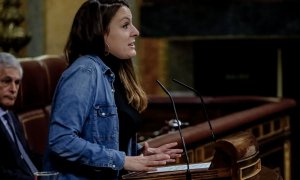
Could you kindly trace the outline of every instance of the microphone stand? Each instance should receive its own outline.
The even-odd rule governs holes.
[[[205,107],[203,99],[201,95],[198,91],[191,87],[175,79],[171,79],[175,82],[183,86],[192,91],[200,98],[202,107],[207,121],[208,122],[212,137],[212,140],[215,141],[216,141],[215,135],[213,130],[209,117],[208,119],[208,114]]]
[[[172,103],[175,115],[175,118],[178,125],[178,129],[183,146],[183,149],[185,154],[187,167],[186,174],[186,180],[190,180],[192,179],[191,176],[189,165],[189,158],[187,152],[186,145],[183,137],[182,134],[180,125],[177,113],[174,101],[171,95],[167,89],[157,80],[156,80],[157,82],[161,87],[164,91],[169,97]]]

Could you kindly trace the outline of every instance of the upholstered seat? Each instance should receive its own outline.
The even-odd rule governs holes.
[[[17,114],[23,126],[26,138],[27,138],[30,148],[37,153],[43,154],[44,152],[47,139],[48,131],[49,118],[50,114],[52,97],[55,90],[56,85],[63,71],[67,67],[67,63],[63,56],[55,55],[43,55],[38,57],[28,58],[21,58],[19,59],[23,68],[24,73],[17,100],[15,105],[14,110]]]

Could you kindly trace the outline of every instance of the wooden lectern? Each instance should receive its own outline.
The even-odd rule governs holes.
[[[202,163],[190,164],[190,170],[191,177],[193,180],[202,179],[219,179],[246,180],[259,179],[259,174],[261,171],[261,164],[259,156],[258,146],[255,137],[251,133],[247,132],[241,132],[235,135],[225,138],[216,141],[215,146],[215,151],[214,156],[211,162],[206,163]],[[186,179],[186,165],[174,165],[175,166],[170,166],[159,168],[158,167],[158,171],[152,172],[135,172],[127,174],[122,177],[124,179],[139,179],[152,180],[156,179],[173,180],[182,180]],[[179,169],[183,166],[183,169]],[[195,168],[191,168],[192,167],[197,167]]]

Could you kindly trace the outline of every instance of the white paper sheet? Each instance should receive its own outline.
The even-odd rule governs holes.
[[[187,169],[187,165],[173,165],[175,166],[170,166],[158,167],[156,171],[147,172],[150,173],[167,172],[174,171],[185,170]],[[190,170],[195,169],[205,169],[209,168],[209,167],[211,163],[212,162],[208,162],[206,163],[201,163],[189,164],[189,168]]]

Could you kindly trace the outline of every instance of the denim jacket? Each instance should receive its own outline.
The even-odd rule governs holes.
[[[99,57],[90,55],[85,55],[76,60],[62,75],[59,81],[53,98],[51,120],[49,130],[48,146],[45,155],[44,170],[54,170],[60,172],[60,179],[94,179],[97,177],[101,177],[101,173],[110,170],[117,171],[123,169],[125,158],[125,153],[117,150],[119,149],[119,129],[117,109],[114,98],[114,89],[113,84],[115,75],[103,62]],[[128,148],[136,149],[136,144],[130,144]],[[133,152],[128,153],[132,155],[137,154]]]

